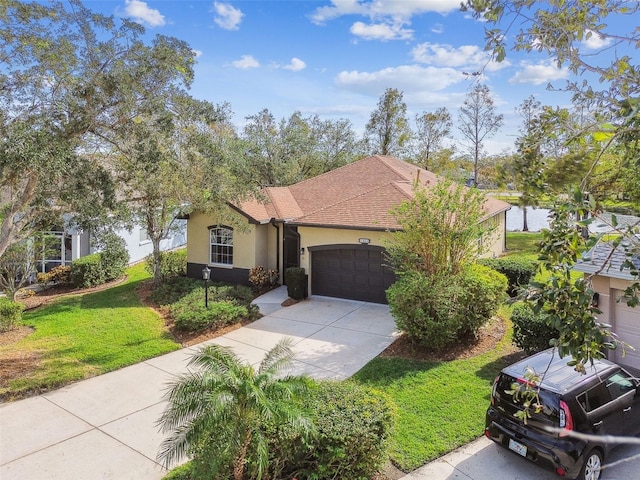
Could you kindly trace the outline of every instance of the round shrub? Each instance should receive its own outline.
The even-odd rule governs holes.
[[[0,297],[0,332],[5,332],[14,329],[18,323],[22,320],[22,313],[24,309],[24,305],[22,303],[13,301],[5,297]]]
[[[77,259],[72,261],[70,276],[72,285],[77,288],[88,288],[105,283],[105,277],[100,255],[101,254],[95,253]]]
[[[457,301],[460,308],[458,314],[460,321],[457,336],[459,338],[470,336],[476,337],[479,330],[497,311],[506,298],[507,278],[497,271],[482,265],[472,264],[463,271],[460,279],[461,283],[460,296]]]
[[[429,276],[421,272],[407,272],[386,291],[391,312],[399,329],[405,332],[407,336],[422,346],[439,349],[459,340],[476,336],[481,326],[493,316],[504,299],[507,282],[503,275],[487,267],[479,265],[470,265],[456,275],[446,274],[437,274]]]
[[[461,296],[460,287],[454,277],[446,275],[435,275],[429,276],[421,272],[413,271],[402,275],[386,292],[391,312],[399,329],[416,342],[426,347],[440,348],[449,344],[457,338],[458,322],[456,299]]]
[[[508,281],[508,294],[512,297],[516,296],[519,289],[527,285],[536,273],[537,267],[537,262],[529,259],[516,257],[506,257],[504,258],[490,258],[478,260],[480,264],[487,266],[505,275]]]
[[[388,445],[394,426],[396,415],[396,406],[384,393],[350,382],[326,382],[321,382],[302,400],[315,426],[315,432],[310,439],[305,442],[298,437],[291,436],[274,426],[269,447],[270,459],[269,464],[270,478],[294,478],[319,480],[340,478],[344,479],[363,480],[373,478],[389,458]]]
[[[124,239],[113,233],[106,233],[102,239],[102,249],[99,255],[105,283],[119,278],[123,276],[128,265],[130,257]]]
[[[550,340],[558,338],[559,334],[558,330],[549,324],[543,314],[536,314],[533,309],[529,304],[520,302],[514,305],[511,317],[513,324],[513,343],[520,348],[527,354],[532,354],[546,349],[550,347]]]

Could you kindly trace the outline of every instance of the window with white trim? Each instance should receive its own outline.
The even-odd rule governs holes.
[[[210,228],[210,263],[213,264],[226,265],[230,266],[233,265],[233,229],[229,227],[221,226]]]

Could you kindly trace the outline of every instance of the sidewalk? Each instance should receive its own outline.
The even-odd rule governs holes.
[[[391,344],[398,333],[387,306],[325,297],[314,297],[286,308],[281,307],[281,302],[286,299],[286,287],[281,287],[259,298],[255,302],[265,316],[251,324],[209,341],[74,384],[49,393],[0,406],[0,479],[5,480],[80,480],[103,479],[159,480],[167,473],[156,461],[157,449],[164,438],[155,425],[166,405],[162,398],[167,383],[176,374],[183,373],[192,354],[203,345],[213,343],[230,347],[244,360],[252,364],[260,363],[266,352],[284,337],[291,337],[296,358],[291,373],[307,373],[316,378],[345,379],[352,375]]]

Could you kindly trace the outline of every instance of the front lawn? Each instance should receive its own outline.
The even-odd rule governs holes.
[[[142,263],[128,269],[126,282],[102,291],[63,297],[34,310],[25,312],[23,316],[23,323],[34,328],[34,333],[14,343],[0,347],[0,363],[18,368],[20,362],[26,363],[19,377],[8,380],[4,377],[0,385],[0,399],[11,399],[45,391],[65,384],[124,367],[181,348],[169,335],[162,317],[142,304],[134,289],[143,281],[149,277]]]
[[[475,357],[445,362],[431,362],[385,357],[377,357],[355,375],[354,379],[363,384],[380,390],[390,395],[398,407],[398,418],[396,431],[392,440],[391,457],[396,466],[407,473],[438,457],[483,435],[485,412],[489,403],[492,382],[501,369],[512,362],[511,327],[507,333],[494,349]]]

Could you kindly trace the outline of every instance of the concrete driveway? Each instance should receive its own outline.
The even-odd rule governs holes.
[[[71,480],[110,479],[154,480],[162,478],[166,472],[156,461],[156,454],[163,438],[155,424],[166,405],[162,398],[167,383],[174,375],[186,372],[188,360],[198,348],[211,343],[229,346],[248,363],[257,364],[274,345],[284,337],[293,338],[296,360],[291,369],[292,373],[307,373],[316,378],[333,379],[347,379],[392,343],[398,333],[387,306],[331,298],[313,297],[290,307],[282,308],[280,303],[287,298],[286,288],[279,288],[255,301],[265,316],[249,325],[197,346],[183,349],[113,372],[70,385],[53,392],[0,406],[0,479],[5,480]]]

